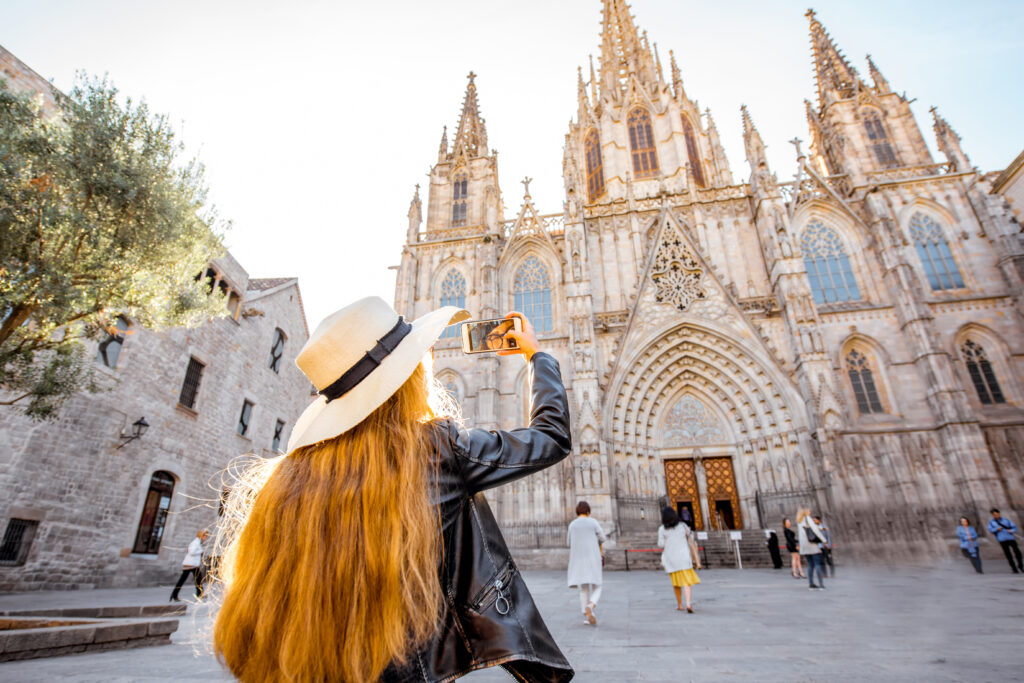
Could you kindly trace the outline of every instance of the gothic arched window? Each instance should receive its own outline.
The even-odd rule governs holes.
[[[466,281],[462,274],[456,269],[450,269],[440,283],[440,306],[456,306],[460,308],[465,308],[466,302]],[[440,338],[453,338],[459,336],[460,325],[449,325]]]
[[[650,114],[644,109],[638,106],[628,114],[628,123],[634,178],[641,179],[655,176],[659,169],[654,141]]]
[[[899,163],[891,144],[889,136],[877,111],[869,110],[863,114],[864,124],[871,147],[879,164],[886,168],[896,167]]]
[[[845,248],[836,230],[816,220],[808,224],[801,235],[800,246],[816,304],[823,304],[860,299],[860,292]]]
[[[467,222],[468,192],[468,179],[466,173],[460,173],[455,176],[453,183],[452,227],[458,227],[465,226]]]
[[[689,120],[686,116],[682,116],[682,123],[689,164],[695,181],[698,187],[705,188],[706,184],[704,173],[700,158],[699,151],[695,137],[693,127]]]
[[[932,290],[936,291],[960,288],[965,286],[959,269],[953,257],[948,243],[939,224],[930,217],[919,212],[913,215],[910,221],[910,234],[913,240],[923,268]]]
[[[597,131],[592,129],[587,134],[585,140],[585,155],[587,171],[587,184],[589,201],[593,201],[605,194],[605,183],[603,175],[603,164],[600,147],[600,140]]]
[[[513,285],[514,301],[514,309],[525,314],[537,332],[547,332],[553,330],[553,323],[551,297],[551,281],[547,270],[535,255],[530,255],[520,266],[515,273]]]
[[[154,554],[158,553],[164,530],[175,484],[174,476],[170,473],[165,471],[156,471],[152,476],[139,523],[135,542],[133,548],[133,553]]]
[[[1005,403],[1006,399],[1001,389],[984,348],[973,341],[969,340],[962,345],[962,350],[971,379],[981,403],[987,405]]]
[[[882,405],[868,357],[856,349],[851,349],[846,356],[846,362],[848,374],[859,412],[866,415],[885,412]]]

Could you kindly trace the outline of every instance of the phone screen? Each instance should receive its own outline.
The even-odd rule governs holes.
[[[507,349],[514,349],[518,348],[514,339],[505,335],[514,328],[515,319],[494,319],[463,323],[464,350],[468,353],[477,353]]]

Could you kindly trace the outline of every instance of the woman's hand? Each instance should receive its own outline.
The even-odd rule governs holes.
[[[522,322],[522,331],[511,330],[504,335],[516,341],[518,349],[504,349],[497,352],[498,354],[503,356],[519,354],[524,354],[528,362],[539,349],[539,343],[535,335],[534,328],[525,315],[520,312],[514,311],[505,316],[507,320],[518,317]]]

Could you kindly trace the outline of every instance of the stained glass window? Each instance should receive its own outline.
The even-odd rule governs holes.
[[[690,395],[685,395],[669,411],[664,424],[663,445],[667,447],[676,447],[723,443],[727,440],[719,421],[703,402]]]
[[[847,370],[860,414],[884,413],[868,359],[865,355],[855,349],[849,351],[846,357]]]
[[[465,226],[467,222],[468,188],[468,179],[464,173],[456,175],[453,184],[452,227],[458,227]]]
[[[440,306],[456,306],[460,308],[465,308],[466,302],[466,280],[458,270],[452,269],[445,276],[440,285]],[[440,338],[454,338],[459,336],[460,325],[451,325],[446,328]]]
[[[965,286],[959,269],[953,257],[948,243],[939,224],[930,217],[919,212],[913,215],[910,221],[910,234],[914,242],[925,273],[932,290],[943,290],[961,288]]]
[[[981,403],[988,405],[1005,403],[1006,400],[983,347],[970,340],[963,344],[962,349],[966,362],[968,371]]]
[[[551,281],[547,270],[535,255],[530,255],[520,266],[515,273],[513,287],[515,310],[522,312],[533,325],[537,332],[550,332],[553,328],[553,322],[551,298]]]
[[[701,162],[692,124],[686,116],[682,116],[682,122],[684,135],[691,172],[698,187],[702,188],[706,187],[704,172]]]
[[[814,298],[817,304],[823,304],[860,299],[860,292],[845,248],[836,230],[818,221],[813,221],[806,226],[801,236],[800,246]]]
[[[882,167],[889,168],[899,165],[887,132],[877,112],[870,111],[864,115],[864,125],[872,148],[877,160]]]
[[[605,191],[605,184],[603,174],[603,163],[601,154],[599,137],[596,130],[591,130],[587,135],[585,141],[585,154],[587,170],[587,183],[589,200],[593,201],[603,195]]]
[[[628,124],[634,176],[635,180],[655,176],[659,169],[654,141],[651,121],[649,113],[643,108],[637,107],[630,112],[628,118]]]

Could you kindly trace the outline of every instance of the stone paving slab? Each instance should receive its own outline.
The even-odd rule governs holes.
[[[676,612],[671,587],[663,571],[607,572],[596,627],[583,624],[575,592],[565,587],[564,571],[525,571],[525,577],[554,636],[577,671],[577,682],[777,681],[969,681],[974,682],[1024,680],[1024,576],[993,565],[984,576],[975,575],[966,561],[930,567],[839,567],[840,578],[826,581],[826,592],[808,592],[806,581],[793,580],[785,570],[709,570],[701,573],[702,583],[694,589],[696,615]],[[210,627],[205,608],[192,609],[172,638],[172,646],[0,664],[0,680],[9,683],[64,680],[74,682],[231,681],[196,635]],[[156,604],[167,600],[168,588],[0,595],[0,610],[107,605]],[[464,681],[511,681],[501,669],[471,673]]]

